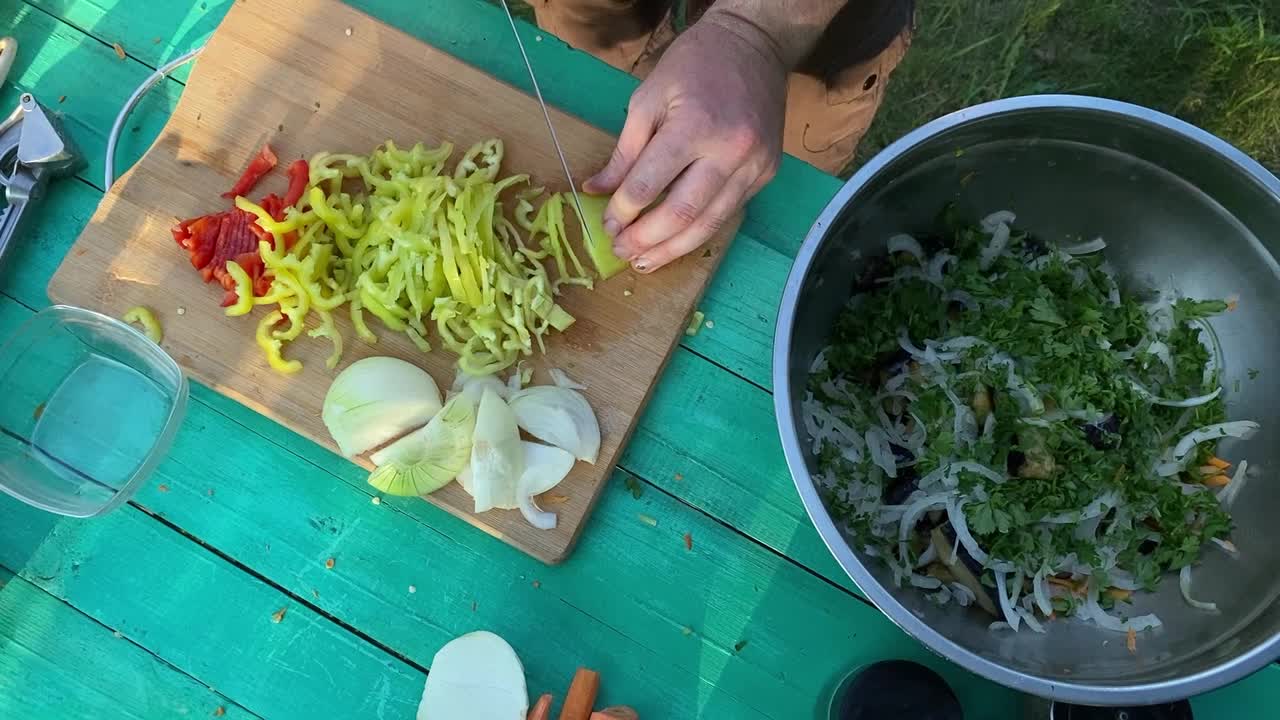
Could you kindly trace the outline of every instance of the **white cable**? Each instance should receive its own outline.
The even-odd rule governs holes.
[[[114,167],[115,151],[120,132],[129,115],[144,95],[157,84],[176,69],[191,61],[204,49],[202,45],[160,67],[138,86],[118,114],[107,139],[104,178],[104,190],[109,190],[115,179]]]

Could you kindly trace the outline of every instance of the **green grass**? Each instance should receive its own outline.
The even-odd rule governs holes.
[[[980,102],[1011,96],[1041,93],[1089,94],[1132,102],[1167,112],[1223,137],[1274,170],[1280,170],[1280,0],[918,0],[918,26],[912,49],[893,77],[883,107],[859,150],[856,166],[905,133],[938,116]],[[530,9],[518,0],[511,4],[518,15],[533,20]]]
[[[1280,168],[1280,0],[919,0],[918,27],[912,50],[892,78],[884,106],[860,148],[860,163],[906,132],[935,117],[972,104],[1003,97],[1050,92],[1087,94],[1129,101],[1173,114],[1223,137],[1274,170]]]

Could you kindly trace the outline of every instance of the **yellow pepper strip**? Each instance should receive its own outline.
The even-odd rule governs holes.
[[[316,216],[313,210],[303,213],[291,212],[285,221],[277,221],[259,205],[242,196],[236,196],[235,203],[237,208],[256,216],[256,224],[264,231],[275,237],[277,246],[281,245],[283,236],[288,233],[297,230],[302,224],[312,221]]]
[[[299,337],[304,329],[305,317],[310,310],[310,301],[307,293],[291,273],[283,269],[277,269],[275,281],[291,291],[291,295],[281,299],[279,306],[284,316],[290,319],[290,327],[283,331],[275,331],[274,336],[285,341],[290,341]]]
[[[352,324],[361,340],[369,344],[373,344],[377,342],[377,337],[368,327],[364,319],[361,301],[359,297],[352,299],[349,305]]]
[[[144,306],[135,306],[128,309],[122,317],[123,322],[137,324],[141,326],[146,336],[154,343],[160,344],[163,338],[163,332],[159,323],[150,309]]]
[[[612,249],[613,238],[605,231],[603,224],[603,215],[610,198],[606,196],[584,195],[580,196],[582,211],[587,216],[578,218],[583,228],[583,239],[587,244],[587,251],[597,271],[603,279],[608,279],[627,269],[629,264],[615,255]],[[574,212],[578,212],[576,207],[571,206]]]
[[[256,341],[267,357],[270,367],[279,372],[287,374],[292,374],[298,372],[302,369],[302,364],[296,360],[286,360],[281,356],[282,343],[280,339],[272,337],[271,331],[274,325],[282,320],[284,316],[278,311],[272,311],[259,322],[255,335]]]
[[[407,327],[403,330],[417,348],[424,353],[431,353],[431,346],[418,331],[411,327]]]
[[[320,326],[308,332],[308,336],[315,338],[324,337],[329,339],[333,346],[333,350],[326,360],[326,367],[332,370],[339,362],[344,349],[343,337],[336,327],[331,313],[325,310],[317,310],[321,320]]]
[[[243,316],[252,311],[255,303],[252,280],[246,271],[234,260],[228,260],[225,268],[236,283],[237,302],[225,309],[225,315],[230,316]]]
[[[362,233],[352,228],[346,218],[330,205],[323,191],[317,187],[312,187],[308,194],[308,199],[315,215],[339,236],[350,239],[360,237]]]

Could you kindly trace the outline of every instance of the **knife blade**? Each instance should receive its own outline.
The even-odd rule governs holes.
[[[590,245],[594,242],[585,220],[585,216],[576,185],[564,152],[559,140],[546,103],[542,94],[534,71],[507,0],[501,0],[501,4],[507,16],[513,35],[529,76],[536,98],[540,105],[549,134],[569,185],[572,198],[582,229],[585,241]]]

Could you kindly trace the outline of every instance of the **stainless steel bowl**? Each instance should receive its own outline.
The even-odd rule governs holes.
[[[1274,256],[1280,245],[1280,180],[1227,143],[1169,116],[1128,104],[1077,96],[1036,96],[997,101],[945,116],[895,142],[854,175],[823,211],[802,246],[785,289],[775,338],[774,379],[776,412],[788,464],[807,511],[836,559],[873,603],[908,633],[953,662],[1011,688],[1058,700],[1097,705],[1148,704],[1191,696],[1235,681],[1280,657],[1280,492],[1272,475],[1280,456],[1280,269]],[[1241,450],[1259,472],[1234,503],[1238,559],[1209,549],[1194,571],[1196,594],[1219,605],[1218,615],[1195,610],[1181,600],[1176,575],[1162,583],[1158,593],[1138,598],[1135,613],[1158,612],[1165,627],[1141,635],[1136,655],[1127,651],[1125,637],[1076,620],[1049,623],[1047,634],[988,632],[989,619],[976,610],[932,605],[914,588],[896,588],[884,564],[860,552],[833,520],[812,482],[813,458],[799,413],[812,360],[826,343],[835,318],[849,296],[859,256],[882,254],[886,238],[897,232],[925,232],[949,200],[975,218],[1002,208],[1017,212],[1017,224],[1046,239],[1104,236],[1109,257],[1130,279],[1173,277],[1179,290],[1196,297],[1240,296],[1240,309],[1214,321],[1223,345],[1229,416],[1259,420],[1264,429]]]

